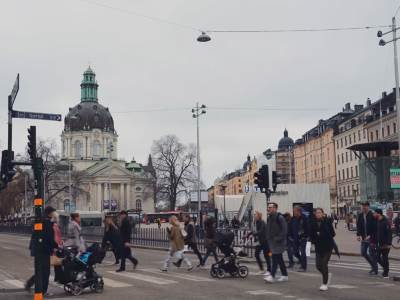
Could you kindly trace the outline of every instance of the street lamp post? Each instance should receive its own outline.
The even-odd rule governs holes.
[[[196,118],[197,132],[197,182],[197,186],[198,206],[198,216],[200,219],[200,225],[202,224],[201,211],[201,168],[200,163],[201,165],[200,158],[200,147],[199,126],[199,117],[204,114],[206,113],[206,107],[203,103],[200,107],[198,102],[197,101],[196,106],[196,107],[192,109],[192,118]]]
[[[397,44],[397,40],[399,39],[396,34],[396,33],[399,28],[396,27],[396,20],[394,16],[392,19],[392,28],[390,31],[386,32],[378,31],[377,35],[379,38],[387,34],[392,33],[392,40],[388,41],[386,41],[382,39],[378,42],[380,46],[384,46],[389,43],[393,42],[394,54],[394,59],[395,79],[395,89],[396,101],[397,123],[397,128],[398,138],[399,148],[398,152],[399,158],[400,160],[400,105],[399,76],[398,63]]]
[[[224,184],[220,186],[221,189],[223,193],[223,197],[224,211],[224,223],[226,219],[226,191],[227,185]]]

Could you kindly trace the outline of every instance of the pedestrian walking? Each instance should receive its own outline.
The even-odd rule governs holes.
[[[53,225],[54,237],[54,239],[57,245],[57,248],[62,248],[64,243],[63,243],[61,231],[59,225],[59,217],[58,213],[54,210],[51,217],[51,221]],[[62,266],[60,265],[54,265],[54,275],[55,273],[54,280],[55,282],[59,282],[61,283],[63,279],[63,273]],[[54,251],[52,255],[55,255]]]
[[[81,221],[79,213],[71,213],[70,216],[71,219],[68,225],[67,234],[67,240],[65,241],[64,246],[69,247],[73,247],[77,253],[82,253],[86,251],[86,246],[81,232],[82,230],[80,224]]]
[[[256,210],[255,215],[255,230],[250,233],[247,237],[253,234],[255,246],[255,254],[256,260],[260,270],[260,274],[262,274],[265,276],[271,276],[271,262],[270,251],[267,239],[266,227],[266,223],[262,220],[262,213]],[[260,257],[261,252],[262,253],[267,265],[267,270],[265,273],[263,263]]]
[[[120,263],[121,249],[122,244],[121,239],[118,228],[115,224],[112,217],[111,216],[107,216],[106,215],[104,225],[105,223],[104,237],[103,235],[102,245],[104,249],[107,244],[110,244],[115,258],[115,264],[119,264]]]
[[[169,237],[170,242],[170,246],[167,257],[164,262],[164,264],[160,271],[167,272],[168,270],[171,259],[176,255],[178,259],[182,259],[186,263],[188,267],[188,271],[192,270],[193,268],[192,264],[189,259],[185,256],[183,252],[184,248],[184,239],[180,225],[178,220],[176,216],[171,216],[169,220],[171,227],[166,229]]]
[[[55,240],[55,236],[52,221],[51,223],[52,214],[56,211],[52,206],[47,206],[44,211],[44,215],[45,215],[43,223],[42,240],[41,251],[42,249],[42,275],[42,287],[43,293],[46,297],[50,297],[54,294],[48,292],[49,279],[50,275],[50,257],[58,246]],[[34,231],[32,235],[29,248],[32,256],[35,257],[36,253],[34,238]],[[35,283],[35,276],[33,275],[25,284],[25,290],[30,291],[32,287]]]
[[[312,242],[315,246],[316,260],[316,266],[318,270],[322,275],[322,284],[319,290],[324,291],[328,290],[328,286],[331,280],[331,275],[328,268],[329,261],[334,247],[334,240],[335,232],[333,228],[332,222],[325,217],[324,213],[322,208],[316,209],[315,218],[312,222],[311,227],[310,233]]]
[[[268,213],[267,225],[266,226],[267,239],[270,249],[272,253],[272,258],[271,275],[265,277],[264,280],[270,283],[277,281],[279,282],[288,281],[288,275],[286,267],[283,258],[283,253],[286,249],[287,235],[287,224],[285,218],[281,214],[277,212],[278,207],[277,203],[269,202],[267,207]],[[279,278],[275,278],[278,265],[280,267],[281,275]]]
[[[197,267],[198,267],[202,266],[203,260],[203,259],[199,250],[198,251],[197,241],[194,224],[191,222],[191,218],[190,215],[186,215],[183,217],[184,221],[184,229],[186,232],[186,237],[184,237],[184,241],[187,246],[193,250],[194,254],[196,254],[199,260],[199,263]],[[183,260],[182,258],[177,261],[174,265],[179,268],[180,267]]]
[[[292,237],[289,236],[289,231],[288,229],[287,240],[287,248],[286,250],[288,258],[288,263],[287,268],[291,269],[294,268],[295,263],[294,260],[294,254],[295,256],[294,249],[294,243]],[[291,215],[289,212],[287,212],[284,214],[283,215],[286,221],[288,228],[291,221],[292,216]],[[296,257],[297,259],[299,258],[297,257]]]
[[[337,227],[338,223],[339,223],[339,219],[337,214],[335,214],[334,213],[333,218],[335,229],[336,231]]]
[[[136,268],[138,264],[138,260],[132,255],[132,251],[129,244],[131,239],[132,229],[131,225],[129,221],[128,216],[126,211],[122,210],[119,215],[120,221],[120,226],[119,230],[120,236],[120,258],[121,262],[120,267],[116,272],[121,272],[125,271],[126,265],[126,259],[130,260],[133,265],[133,269],[137,269]]]
[[[210,255],[213,255],[216,263],[218,262],[218,257],[216,253],[216,245],[215,240],[216,236],[215,219],[212,217],[207,217],[205,221],[204,222],[204,228],[205,232],[204,245],[206,249],[206,253],[204,257],[203,256],[202,266],[204,266],[205,265],[207,260]]]
[[[299,258],[300,267],[297,271],[301,272],[305,272],[307,269],[307,265],[306,246],[308,241],[310,237],[309,230],[309,221],[306,215],[302,213],[302,208],[299,206],[295,206],[293,210],[293,216],[290,221],[288,230],[289,236],[292,241],[294,250],[294,255]]]
[[[387,217],[383,216],[383,213],[381,209],[376,209],[374,215],[377,221],[376,231],[374,239],[376,242],[377,253],[377,257],[378,263],[382,266],[383,270],[382,277],[388,280],[389,276],[389,260],[388,256],[391,248],[392,240],[392,233],[390,224]]]
[[[358,215],[357,220],[357,240],[361,242],[361,254],[367,261],[370,265],[371,269],[369,273],[371,275],[378,275],[378,268],[376,255],[374,247],[371,247],[371,237],[376,231],[376,221],[371,210],[370,211],[370,206],[369,202],[364,202],[361,208],[362,212]]]

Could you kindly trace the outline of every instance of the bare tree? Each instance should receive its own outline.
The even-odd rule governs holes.
[[[178,137],[174,135],[166,135],[153,142],[152,149],[153,163],[157,178],[157,187],[156,191],[158,201],[164,201],[168,202],[170,210],[174,210],[176,206],[177,198],[194,184],[196,176],[195,173],[195,168],[196,148],[192,145],[185,145],[179,141]]]

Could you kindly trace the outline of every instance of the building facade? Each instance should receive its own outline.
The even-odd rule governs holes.
[[[118,159],[118,136],[114,126],[114,121],[108,108],[100,104],[97,97],[98,85],[94,71],[90,67],[84,72],[81,86],[81,102],[69,110],[65,118],[63,131],[61,135],[62,153],[62,163],[66,166],[66,172],[61,178],[68,187],[57,195],[56,205],[58,209],[93,211],[103,211],[129,209],[139,210],[150,212],[154,212],[155,192],[155,173],[150,155],[147,165],[143,165],[133,160],[129,162]],[[77,176],[79,176],[79,184],[73,182]],[[60,184],[54,181],[54,185]]]
[[[280,175],[281,183],[284,184],[295,184],[295,168],[293,151],[294,145],[294,141],[288,136],[288,132],[285,128],[284,135],[279,142],[277,151],[275,152],[276,166],[276,172]]]

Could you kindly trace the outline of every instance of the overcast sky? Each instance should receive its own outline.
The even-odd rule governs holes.
[[[400,2],[392,0],[275,0],[217,0],[188,1],[184,0],[0,0],[0,98],[0,149],[7,145],[7,96],[11,90],[16,74],[20,73],[22,83],[14,109],[65,114],[80,101],[80,83],[83,72],[90,63],[97,75],[100,103],[111,108],[119,138],[119,157],[146,162],[153,140],[167,134],[175,134],[185,143],[196,142],[195,122],[190,111],[197,101],[210,107],[201,120],[201,150],[204,181],[209,184],[224,171],[231,171],[243,164],[247,154],[256,155],[268,148],[275,149],[285,127],[293,139],[297,139],[320,119],[329,117],[342,108],[346,102],[365,104],[367,98],[378,99],[382,92],[391,90],[394,85],[393,46],[379,47],[375,29],[366,31],[303,33],[213,33],[211,42],[203,44],[196,42],[198,32],[193,29],[153,21],[129,12],[136,12],[206,30],[230,29],[234,30],[307,28],[388,25]],[[26,127],[36,124],[39,137],[55,139],[60,145],[61,123],[39,121],[35,122],[16,119],[14,123],[14,150],[23,153],[27,141]],[[276,107],[284,110],[278,111],[262,111],[261,107]],[[137,112],[137,110],[170,109],[162,112]],[[285,109],[309,108],[313,111],[285,111]],[[112,6],[121,10],[102,7],[92,3],[100,3]]]

